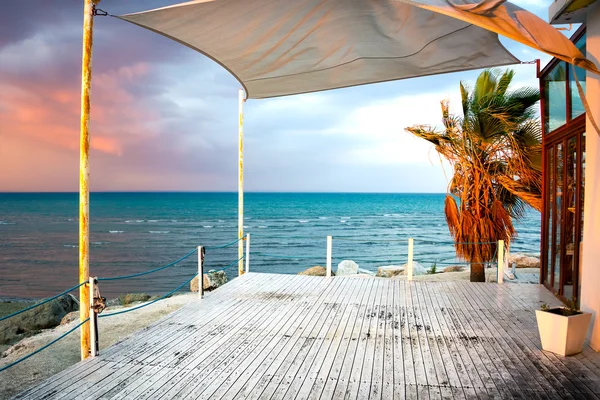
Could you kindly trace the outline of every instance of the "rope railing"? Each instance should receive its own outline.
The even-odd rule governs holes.
[[[229,243],[223,245],[207,246],[203,247],[207,250],[220,249],[229,247],[234,245],[241,241],[245,240],[245,238],[243,237]]]
[[[314,256],[302,256],[282,255],[263,253],[251,253],[254,255],[273,258],[288,259],[309,259],[313,260],[318,258],[320,257]]]
[[[194,250],[182,257],[170,263],[165,265],[148,271],[127,275],[111,277],[99,277],[98,280],[101,281],[109,281],[127,279],[133,278],[146,275],[157,272],[175,265],[191,256],[198,251],[195,248]]]
[[[232,267],[240,261],[244,259],[246,257],[244,256],[243,256],[238,259],[232,262],[228,265],[225,267],[218,269],[211,269],[206,272],[208,273],[212,273],[217,272],[224,271]]]
[[[108,314],[101,314],[97,317],[102,318],[122,314],[140,309],[155,303],[166,298],[170,296],[181,289],[186,285],[190,283],[192,280],[198,276],[198,272],[192,276],[192,277],[182,284],[173,290],[162,296],[153,300],[135,307],[113,312]]]
[[[311,239],[316,240],[316,236],[291,235],[287,235],[283,236],[279,235],[274,235],[255,233],[253,231],[252,236],[254,237],[258,237],[272,239]]]
[[[335,240],[348,241],[352,241],[365,243],[376,242],[398,242],[402,243],[404,242],[408,242],[408,239],[379,239],[367,238],[363,238],[348,236],[335,236],[333,237]]]
[[[197,252],[199,248],[196,248],[182,257],[170,263],[148,271],[126,275],[111,277],[101,277],[83,282],[49,298],[18,311],[12,313],[6,316],[0,317],[0,322],[10,318],[31,310],[58,298],[70,292],[79,288],[89,282],[91,291],[98,281],[110,281],[134,278],[154,273],[173,266],[188,258]],[[202,266],[199,264],[199,271],[173,290],[155,299],[137,306],[105,314],[99,314],[96,308],[96,300],[101,301],[104,305],[105,298],[96,298],[93,293],[94,305],[92,309],[94,313],[94,318],[102,318],[114,316],[134,311],[148,306],[171,296],[198,277],[202,270]],[[0,372],[8,369],[26,360],[51,346],[76,330],[88,322],[91,318],[87,318],[58,337],[40,348],[0,368]],[[220,249],[232,246],[246,238],[241,238],[232,242],[222,245],[205,247],[205,249]],[[215,272],[227,270],[243,259],[244,255],[221,269],[215,270],[211,270],[208,272]],[[95,349],[97,355],[97,346]],[[198,285],[202,285],[201,281]]]
[[[26,360],[42,351],[51,346],[79,328],[84,324],[88,322],[89,318],[81,322],[69,330],[50,342],[29,354],[20,358],[15,361],[0,368],[0,372],[4,371]]]
[[[0,322],[10,318],[40,306],[58,298],[72,291],[77,289],[87,283],[87,280],[66,290],[56,295],[46,299],[38,303],[32,305],[26,308],[12,313],[6,316],[0,318]]]
[[[497,244],[497,240],[496,242],[465,242],[443,241],[434,241],[422,239],[414,239],[415,243],[426,244],[436,245],[440,244],[457,245],[480,245]]]

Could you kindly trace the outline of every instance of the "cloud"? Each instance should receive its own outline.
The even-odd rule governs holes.
[[[240,84],[220,66],[197,52],[154,33],[115,18],[95,18],[92,90],[91,147],[92,190],[237,190],[237,92]],[[447,182],[439,161],[428,144],[406,133],[403,128],[419,123],[436,125],[440,118],[439,101],[447,97],[457,104],[459,80],[474,81],[478,73],[474,71],[266,100],[251,100],[245,104],[245,157],[247,190],[346,191],[445,191]],[[78,190],[78,181],[82,2],[22,0],[4,5],[0,36],[0,190]],[[179,1],[103,1],[100,6],[114,15],[172,4]],[[537,85],[534,65],[517,66],[519,84]],[[538,53],[506,40],[508,47],[525,60],[540,57]]]

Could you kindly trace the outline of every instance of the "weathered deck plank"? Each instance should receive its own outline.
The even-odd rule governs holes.
[[[555,303],[553,296],[540,285],[473,284],[466,282],[429,282],[374,278],[336,277],[330,278],[251,273],[233,281],[117,344],[101,351],[99,357],[81,363],[18,395],[17,399],[130,399],[341,399],[467,399],[486,398],[515,399],[600,399],[600,355],[587,348],[579,355],[565,358],[540,350],[534,311],[541,302]]]

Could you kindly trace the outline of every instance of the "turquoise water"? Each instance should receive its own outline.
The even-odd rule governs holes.
[[[333,236],[333,265],[344,259],[355,259],[361,268],[375,270],[377,266],[406,263],[408,237],[415,238],[415,259],[428,266],[432,262],[454,262],[454,251],[443,214],[444,194],[246,193],[245,230],[251,234],[251,269],[258,272],[296,273],[311,266],[325,264],[327,234]],[[237,193],[93,193],[91,197],[90,274],[98,276],[114,276],[144,271],[170,262],[189,252],[199,245],[219,245],[235,240],[237,233]],[[41,297],[51,295],[77,283],[78,269],[78,195],[73,193],[0,194],[0,297]],[[195,255],[176,266],[152,275],[129,280],[105,282],[101,285],[102,294],[109,297],[128,292],[164,293],[174,288],[194,274],[197,268],[197,259]],[[532,210],[524,220],[516,224],[519,236],[511,251],[539,253],[540,214]],[[206,268],[221,268],[237,259],[237,246],[207,251]]]

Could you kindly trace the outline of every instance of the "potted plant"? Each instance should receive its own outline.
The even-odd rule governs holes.
[[[564,356],[576,354],[582,351],[591,318],[591,313],[581,311],[577,309],[575,298],[568,302],[566,307],[560,307],[550,308],[547,304],[543,304],[540,310],[536,310],[536,318],[543,350],[550,351],[558,354]]]

